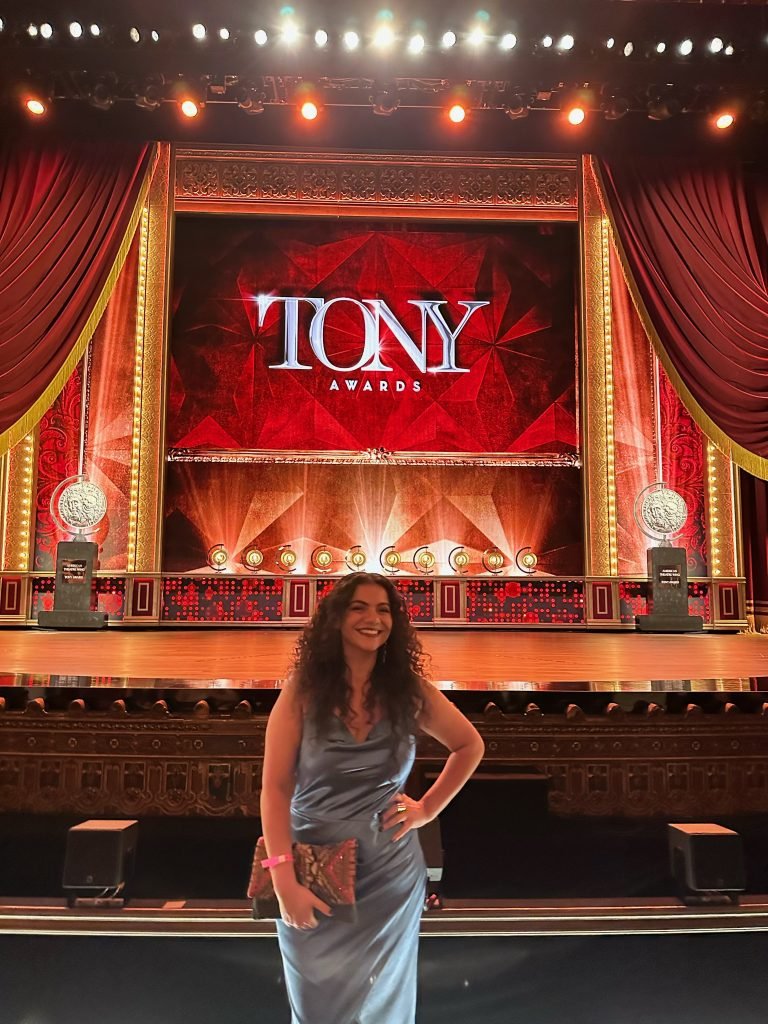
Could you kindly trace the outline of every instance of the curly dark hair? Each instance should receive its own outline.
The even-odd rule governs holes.
[[[421,681],[425,673],[422,647],[410,620],[404,599],[391,580],[377,573],[356,572],[342,578],[320,602],[312,619],[305,629],[297,645],[294,668],[298,696],[306,706],[308,716],[320,730],[327,730],[334,713],[346,717],[350,709],[350,688],[347,679],[340,628],[342,619],[360,584],[374,584],[382,587],[387,594],[392,615],[392,629],[386,645],[379,649],[365,699],[365,709],[370,715],[377,707],[390,722],[395,746],[403,737],[416,733],[416,721],[423,704]]]

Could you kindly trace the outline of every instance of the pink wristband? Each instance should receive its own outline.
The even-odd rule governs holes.
[[[266,869],[269,869],[284,863],[294,862],[294,858],[292,854],[280,854],[282,855],[272,856],[261,861],[261,866]]]

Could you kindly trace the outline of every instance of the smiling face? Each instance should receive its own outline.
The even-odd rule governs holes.
[[[342,618],[340,630],[345,653],[374,653],[388,641],[392,628],[392,613],[387,592],[382,586],[374,583],[362,583],[356,587],[349,604]]]

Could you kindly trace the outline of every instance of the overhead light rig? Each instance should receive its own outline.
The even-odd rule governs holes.
[[[335,4],[314,14],[283,7],[281,12],[232,12],[232,7],[170,24],[147,20],[104,23],[86,15],[95,6],[85,3],[82,20],[59,19],[54,9],[48,17],[0,19],[0,98],[42,119],[53,102],[81,102],[103,111],[133,103],[148,113],[172,104],[188,116],[198,116],[207,107],[227,105],[254,116],[271,107],[297,106],[308,120],[318,120],[326,107],[367,107],[376,115],[389,117],[409,108],[442,109],[458,127],[471,114],[500,112],[513,120],[543,111],[563,112],[575,129],[597,116],[612,122],[636,114],[658,121],[684,114],[712,115],[722,128],[746,119],[765,123],[768,91],[768,30],[766,9],[750,5],[698,5],[693,18],[686,4],[659,2],[620,3],[598,0],[580,12],[550,2],[522,3],[513,18],[479,11],[470,16],[438,11],[426,21],[388,11],[346,17]]]

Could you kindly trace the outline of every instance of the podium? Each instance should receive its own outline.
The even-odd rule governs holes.
[[[98,567],[98,544],[88,541],[77,540],[60,542],[57,547],[54,606],[52,611],[39,611],[37,624],[44,629],[103,629],[107,623],[107,614],[98,611],[93,576],[94,569]]]
[[[685,548],[676,547],[654,547],[647,550],[647,560],[649,583],[648,604],[649,614],[636,616],[636,627],[640,632],[694,632],[703,630],[703,620],[701,616],[688,614],[688,580]]]

